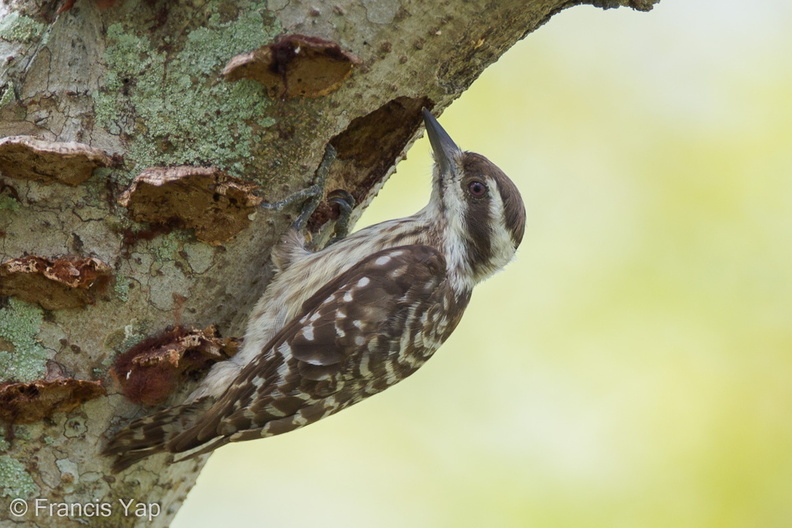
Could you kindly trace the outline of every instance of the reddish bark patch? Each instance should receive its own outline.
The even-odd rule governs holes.
[[[6,261],[0,265],[0,295],[14,296],[26,301],[36,303],[49,310],[77,307],[95,303],[97,294],[104,292],[112,277],[110,267],[99,259],[91,257],[64,256],[52,260],[37,256],[32,255]]]
[[[0,139],[0,171],[7,176],[50,183],[56,182],[76,186],[89,178],[97,167],[111,166],[112,158],[103,151],[84,144],[73,142],[55,142],[38,139],[30,136],[10,136]]]
[[[0,420],[17,424],[29,424],[50,416],[57,412],[68,412],[85,402],[107,393],[100,381],[79,380],[71,378],[57,378],[55,379],[43,379],[28,383],[8,383],[0,384]]]
[[[197,239],[216,245],[230,239],[250,224],[249,216],[263,200],[254,194],[255,185],[230,176],[216,168],[181,166],[170,168],[157,167],[147,169],[137,176],[129,188],[123,192],[118,202],[128,208],[131,217],[136,221],[179,226],[194,229]]]
[[[248,53],[239,55],[231,59],[222,73],[229,82],[245,78],[257,81],[265,86],[270,96],[275,98],[308,97],[313,98],[324,96],[338,89],[351,74],[354,67],[361,64],[360,59],[351,53],[342,50],[338,44],[320,38],[294,34],[282,35],[273,43]]]
[[[111,376],[121,385],[122,393],[133,402],[146,405],[155,405],[162,402],[174,391],[185,376],[205,370],[214,363],[227,359],[236,353],[239,343],[235,338],[221,338],[216,327],[213,325],[203,330],[179,326],[144,340],[117,357],[111,370]]]

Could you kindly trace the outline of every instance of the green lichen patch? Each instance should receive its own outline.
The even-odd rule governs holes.
[[[127,302],[129,298],[130,282],[129,278],[125,274],[118,273],[113,288],[117,298],[123,302]]]
[[[131,171],[124,176],[128,182],[140,170],[154,166],[189,165],[210,165],[240,176],[265,128],[274,123],[264,113],[272,102],[261,85],[254,82],[225,83],[220,75],[225,62],[236,54],[262,46],[280,32],[279,24],[267,16],[264,2],[251,2],[249,6],[240,8],[238,19],[224,20],[215,12],[202,26],[191,30],[181,50],[168,52],[133,20],[112,24],[107,31],[107,46],[104,59],[108,68],[101,87],[94,95],[97,122],[114,134],[124,134],[131,138],[125,158]]]
[[[140,320],[136,319],[131,323],[110,334],[106,339],[104,343],[106,347],[119,351],[125,350],[135,345],[144,339],[149,333],[153,325],[152,321],[147,319]]]
[[[16,99],[15,86],[11,80],[0,86],[0,109],[10,105],[16,102],[17,98]]]
[[[17,460],[9,456],[0,456],[0,496],[15,498],[30,498],[36,496],[40,493],[39,487],[35,483],[23,464]]]
[[[12,12],[0,19],[0,39],[14,42],[29,43],[35,39],[45,30],[46,26],[37,22],[30,18],[21,15],[17,12]]]
[[[0,210],[8,210],[13,212],[18,210],[20,206],[19,201],[10,196],[4,195],[0,195]]]
[[[153,254],[157,263],[160,264],[167,261],[171,261],[177,259],[177,254],[182,244],[186,238],[183,232],[174,232],[158,238],[152,242],[153,248]]]
[[[45,365],[48,353],[36,338],[43,319],[43,311],[36,305],[10,297],[7,307],[0,309],[0,348],[13,348],[13,350],[0,350],[0,382],[13,381],[29,382],[43,377],[46,372]]]

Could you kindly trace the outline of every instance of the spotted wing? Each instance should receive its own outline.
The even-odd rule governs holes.
[[[413,372],[422,363],[413,357],[421,354],[422,341],[409,334],[420,330],[427,320],[424,314],[434,313],[447,306],[449,291],[444,257],[436,250],[427,246],[414,245],[387,249],[371,255],[326,285],[304,303],[301,314],[285,326],[266,346],[266,351],[244,369],[237,380],[195,426],[180,434],[170,446],[170,451],[179,452],[202,447],[190,456],[213,449],[224,443],[283,433],[316,421],[383,389]]]

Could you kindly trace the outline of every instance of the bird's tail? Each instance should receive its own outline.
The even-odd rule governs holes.
[[[197,419],[214,403],[214,398],[206,397],[191,403],[168,408],[151,415],[136,420],[114,434],[103,450],[103,454],[107,456],[116,456],[112,469],[115,474],[147,457],[159,453],[181,451],[173,448],[172,443],[175,438],[196,423]]]

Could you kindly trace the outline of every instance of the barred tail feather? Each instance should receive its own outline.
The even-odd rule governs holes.
[[[171,445],[178,436],[197,422],[207,409],[214,403],[214,399],[207,397],[189,404],[172,407],[134,421],[116,433],[108,442],[103,451],[105,456],[116,456],[112,469],[115,474],[147,457],[155,454],[175,451]]]
[[[173,449],[178,453],[174,459],[174,462],[182,462],[211,452],[226,444],[230,441],[227,437],[218,436],[204,443],[191,448],[186,449],[182,451],[181,449]]]
[[[152,448],[130,451],[117,456],[112,465],[112,473],[120,473],[143,459],[151,455],[157,454],[162,452],[162,450],[158,448],[152,447]]]

